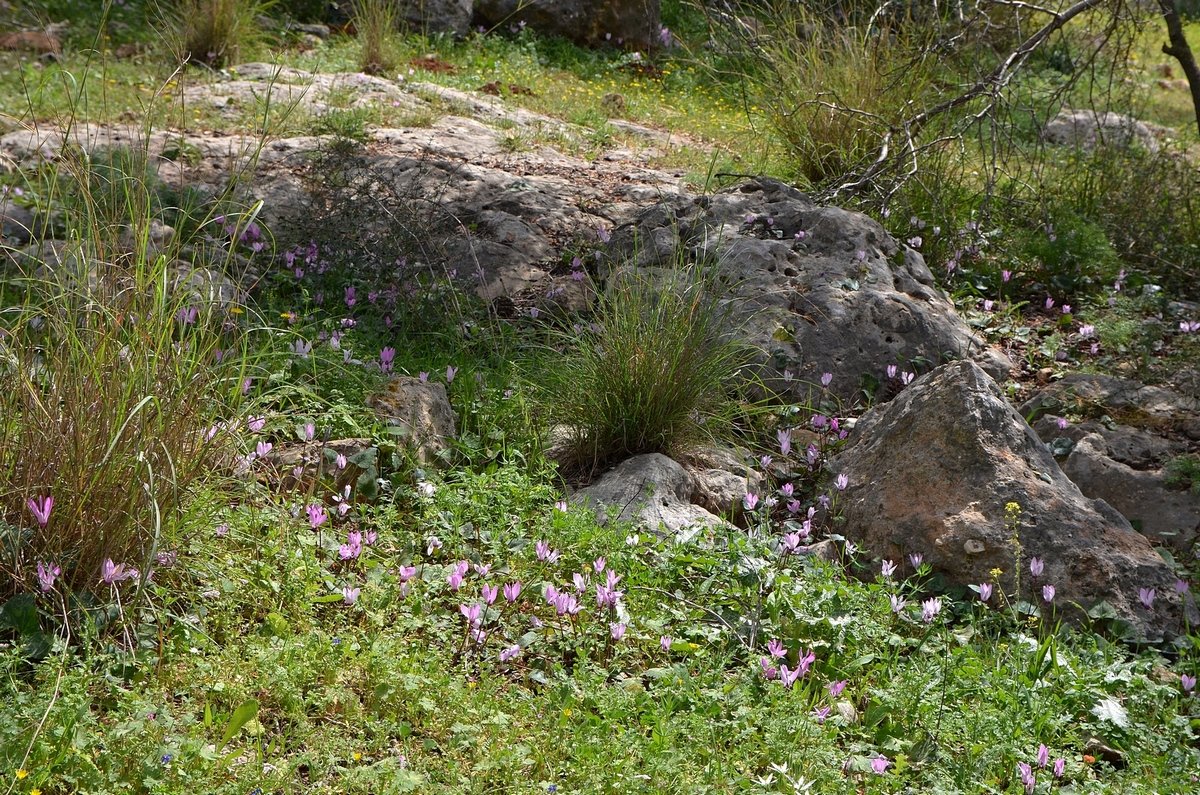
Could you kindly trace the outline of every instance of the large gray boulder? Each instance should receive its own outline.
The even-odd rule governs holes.
[[[865,381],[884,382],[888,365],[895,364],[900,371],[922,372],[944,361],[966,357],[978,360],[993,376],[1004,377],[1012,363],[973,334],[937,286],[920,253],[894,240],[877,222],[860,213],[814,204],[806,195],[779,182],[763,179],[745,183],[710,196],[677,196],[660,203],[613,233],[610,249],[610,273],[623,268],[673,268],[682,258],[710,263],[709,267],[729,288],[730,298],[742,304],[737,315],[745,319],[740,333],[756,351],[760,374],[777,390],[804,397],[827,372],[834,376],[828,389],[843,399],[855,399]]]
[[[1111,458],[1103,435],[1089,434],[1078,441],[1062,465],[1063,471],[1085,495],[1103,499],[1126,517],[1139,532],[1158,543],[1190,556],[1200,533],[1200,496],[1190,491],[1169,488],[1165,474],[1161,469],[1139,470]]]
[[[564,37],[584,46],[620,46],[642,50],[656,45],[661,28],[659,0],[475,0],[475,19],[482,25],[504,29],[525,24],[537,32]]]
[[[1158,639],[1181,631],[1185,604],[1175,589],[1176,576],[1145,537],[1134,531],[1126,519],[1102,500],[1089,499],[1062,473],[1050,452],[983,370],[968,360],[948,364],[917,380],[889,403],[871,410],[858,421],[845,451],[834,461],[834,469],[848,475],[850,485],[843,494],[845,534],[877,558],[904,562],[910,553],[919,553],[948,586],[962,586],[991,581],[996,569],[1003,592],[1041,605],[1043,584],[1056,587],[1055,608],[1068,617],[1079,618],[1102,602],[1142,638]],[[1155,589],[1156,597],[1150,609],[1139,603],[1139,589]],[[1031,577],[1029,561],[1036,556],[1046,565],[1041,578]],[[1005,517],[1012,503],[1019,505],[1019,520]]]

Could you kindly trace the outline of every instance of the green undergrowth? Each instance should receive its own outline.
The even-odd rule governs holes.
[[[600,527],[586,510],[556,508],[557,486],[514,466],[449,472],[377,509],[358,505],[346,521],[313,529],[291,509],[303,495],[276,502],[251,494],[178,541],[178,560],[158,575],[139,614],[84,646],[59,639],[44,660],[32,666],[13,648],[1,655],[5,696],[0,711],[0,768],[15,791],[248,792],[558,791],[563,792],[793,792],[802,781],[821,792],[1019,792],[1015,764],[1034,760],[1040,743],[1067,762],[1061,780],[1041,770],[1041,791],[1138,792],[1188,791],[1198,771],[1190,724],[1200,713],[1154,654],[1137,655],[1092,635],[1013,619],[969,602],[951,603],[932,625],[908,611],[893,614],[888,595],[920,596],[923,577],[858,583],[826,565],[799,557],[768,565],[769,550],[740,531],[636,538],[620,525]],[[480,602],[481,585],[522,581],[524,591],[513,606],[501,595],[485,615],[489,636],[481,647],[470,639],[460,606]],[[780,639],[790,662],[812,650],[812,668],[790,689],[762,675],[765,639]],[[572,592],[572,571],[589,578],[584,610],[570,620],[557,619],[542,597],[547,584]],[[621,608],[610,614],[594,604],[599,565],[620,575]],[[337,550],[347,530],[378,533],[359,558],[339,561]],[[1094,756],[1093,737],[1122,753],[1119,768]],[[460,559],[471,566],[458,593],[446,581]],[[361,589],[350,606],[342,594],[347,581]],[[497,658],[512,643],[522,650],[508,663]],[[611,639],[614,621],[628,625],[620,641]],[[875,774],[870,761],[884,757],[890,766]],[[538,541],[552,550],[539,561]]]

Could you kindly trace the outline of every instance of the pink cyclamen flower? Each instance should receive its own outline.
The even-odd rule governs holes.
[[[1184,692],[1191,693],[1197,684],[1197,679],[1195,676],[1191,676],[1187,674],[1182,674],[1180,678],[1181,680],[1181,686]]]
[[[1030,571],[1033,577],[1036,578],[1040,577],[1044,571],[1044,561],[1037,557],[1033,557],[1030,561]]]
[[[363,547],[362,540],[362,533],[357,531],[349,531],[347,538],[347,542],[339,547],[339,555],[342,560],[351,560],[356,559],[361,555]]]
[[[614,641],[620,641],[625,635],[627,628],[626,624],[622,623],[614,623],[610,625],[610,632],[611,636]]]
[[[394,347],[388,346],[381,349],[379,357],[381,370],[386,373],[393,369],[393,364],[396,351]]]
[[[136,578],[139,574],[138,570],[132,567],[128,567],[124,564],[116,564],[110,559],[106,558],[102,564],[101,569],[101,582],[108,585],[112,585],[125,580]]]
[[[779,678],[784,687],[790,689],[800,677],[802,672],[798,666],[796,669],[790,669],[786,664],[779,666]]]
[[[397,570],[402,583],[406,582],[411,579],[416,575],[417,570],[416,566],[411,565],[407,566],[402,566]]]
[[[771,663],[773,662],[771,657],[764,656],[760,658],[760,667],[765,679],[771,680],[776,679],[779,675],[779,670]]]
[[[458,367],[452,366],[448,366],[446,372],[446,378],[447,384],[452,383],[459,369]]]
[[[909,560],[914,570],[920,568],[923,562],[923,555],[920,553],[911,553],[909,556]]]
[[[598,557],[593,563],[594,571],[598,574],[603,572],[606,565],[606,561],[604,557]]]
[[[27,499],[26,506],[40,527],[44,529],[48,523],[49,518],[54,504],[54,499],[52,495],[47,495]]]
[[[315,437],[315,425],[312,423],[307,423],[304,427],[304,441],[312,441]]]
[[[321,504],[314,503],[307,506],[306,510],[310,523],[311,529],[316,529],[327,521],[328,516]]]
[[[1018,769],[1019,777],[1024,789],[1026,795],[1031,795],[1036,785],[1036,777],[1033,772],[1032,767],[1028,764],[1023,762],[1018,764]]]
[[[61,576],[61,570],[59,566],[55,564],[44,564],[38,561],[37,566],[37,577],[40,589],[44,592],[49,592],[54,587],[54,583],[57,577]]]
[[[744,494],[743,502],[745,509],[752,512],[756,507],[758,505],[759,499],[758,495],[752,492]]]
[[[898,370],[897,365],[893,364],[889,364],[886,368],[886,373],[888,378],[892,379],[896,378]]]
[[[941,611],[942,607],[941,601],[935,597],[922,602],[922,620],[926,623],[931,623]]]
[[[833,374],[829,372],[826,372],[821,375],[820,381],[823,387],[828,387],[831,383],[833,379]]]
[[[848,476],[844,473],[842,473],[837,475],[834,482],[835,488],[839,491],[844,491],[848,486]]]
[[[1138,598],[1142,605],[1147,609],[1152,609],[1156,594],[1156,590],[1153,588],[1139,588]]]
[[[784,658],[786,655],[786,649],[780,640],[776,639],[771,639],[767,644],[767,649],[770,655],[775,658]]]
[[[1049,749],[1043,744],[1039,744],[1036,759],[1037,765],[1039,769],[1044,769],[1047,765],[1049,761]]]
[[[889,598],[891,604],[891,608],[894,613],[898,615],[903,611],[907,604],[906,600],[902,597],[893,593]]]
[[[1055,302],[1053,298],[1048,295],[1045,300],[1045,304],[1044,305],[1046,310],[1050,310],[1055,306]]]
[[[507,662],[513,659],[520,654],[522,648],[518,645],[513,645],[501,651],[499,657],[500,662]]]
[[[903,385],[907,386],[912,383],[915,378],[915,373],[905,371],[901,373],[900,379]]]
[[[478,603],[468,605],[464,604],[460,605],[459,611],[468,622],[469,624],[474,625],[479,622],[482,612],[482,605]]]
[[[345,605],[353,605],[356,603],[361,592],[360,588],[348,586],[344,586],[342,590],[343,600]]]
[[[486,584],[481,585],[481,594],[483,599],[486,604],[490,605],[494,603],[499,593],[499,586],[489,586]]]
[[[1056,589],[1054,585],[1050,584],[1043,585],[1042,593],[1044,601],[1048,603],[1053,602],[1056,594]]]
[[[253,416],[247,419],[247,424],[250,431],[256,433],[261,431],[265,425],[266,418],[261,416]]]
[[[830,683],[828,686],[828,691],[831,697],[836,698],[840,695],[848,684],[848,680],[841,680]]]
[[[559,553],[551,548],[549,542],[543,540],[535,542],[535,548],[537,559],[543,562],[553,563],[557,561],[559,557]]]
[[[1066,759],[1060,757],[1054,760],[1052,768],[1052,771],[1055,778],[1060,778],[1064,775]]]
[[[789,429],[779,429],[777,432],[777,439],[779,444],[781,455],[786,456],[791,452],[791,435]]]
[[[871,760],[871,766],[874,773],[878,774],[882,774],[887,770],[891,763],[885,756],[878,756]]]
[[[256,456],[259,458],[263,458],[267,456],[273,448],[272,442],[269,442],[260,440],[256,446]]]
[[[1006,283],[1010,281],[1013,274],[1011,270],[1002,270],[1002,282]]]
[[[993,587],[992,583],[981,583],[978,587],[978,593],[980,601],[987,602],[993,594]]]
[[[664,635],[660,637],[660,647],[664,652],[669,652],[671,648],[673,640],[670,636]]]
[[[884,560],[881,565],[881,573],[883,577],[888,578],[892,577],[896,570],[896,564],[890,560]]]
[[[515,603],[522,589],[522,584],[519,580],[514,582],[505,584],[503,587],[503,594],[506,601],[510,603]]]
[[[812,713],[818,724],[823,724],[832,712],[832,708],[828,706],[824,706],[822,707],[814,708],[813,713]]]

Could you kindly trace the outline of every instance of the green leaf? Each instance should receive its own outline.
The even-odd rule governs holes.
[[[222,737],[221,748],[223,749],[244,726],[255,718],[260,704],[254,699],[250,699],[239,706],[233,713],[226,727]]]
[[[37,634],[39,630],[39,618],[33,595],[29,594],[18,594],[0,606],[0,629],[11,629],[23,636],[31,636]]]

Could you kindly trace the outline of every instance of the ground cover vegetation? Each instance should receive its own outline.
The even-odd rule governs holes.
[[[910,119],[970,88],[1053,16],[1027,3],[993,3],[983,18],[957,4],[665,3],[661,50],[588,50],[520,28],[482,31],[460,40],[404,33],[379,0],[347,4],[356,24],[304,51],[288,22],[321,19],[324,3],[191,0],[174,13],[150,3],[48,0],[10,10],[12,27],[69,21],[53,60],[0,51],[0,130],[122,122],[136,131],[212,129],[328,135],[318,168],[326,191],[302,228],[266,228],[235,172],[215,195],[168,187],[133,147],[93,152],[70,146],[32,172],[0,163],[0,199],[43,210],[70,245],[0,265],[0,785],[6,793],[347,792],[1147,793],[1196,791],[1200,776],[1197,630],[1155,648],[1059,620],[1051,581],[1037,605],[1007,595],[995,578],[946,594],[922,559],[870,561],[843,538],[838,506],[846,477],[829,466],[854,415],[913,380],[902,371],[848,403],[814,383],[804,402],[778,400],[744,365],[746,353],[729,335],[739,310],[699,264],[659,277],[593,266],[611,229],[593,229],[562,252],[563,270],[600,298],[580,317],[504,313],[472,296],[466,273],[393,267],[409,260],[437,261],[450,236],[435,196],[393,196],[405,234],[377,234],[355,157],[370,128],[415,122],[396,108],[305,110],[267,102],[240,119],[179,102],[181,88],[254,58],[323,71],[354,69],[470,90],[496,83],[503,101],[590,129],[584,141],[514,139],[513,148],[559,144],[589,154],[632,142],[608,122],[616,115],[686,137],[691,144],[655,157],[705,191],[745,173],[767,173],[872,213],[923,254],[969,323],[1015,356],[1025,380],[1078,368],[1155,380],[1200,356],[1200,320],[1164,322],[1168,302],[1197,298],[1195,120],[1178,90],[1149,91],[1163,18],[1120,3],[1095,4],[1049,35],[1004,82],[918,126]],[[667,535],[598,518],[565,498],[572,482],[633,452],[673,451],[710,437],[743,447],[762,481],[727,510],[737,524]],[[458,440],[432,460],[418,458],[364,400],[397,372],[444,385],[459,419]],[[1048,148],[1036,132],[1059,108],[1093,103],[1168,126],[1174,137],[1157,147]],[[297,442],[317,447],[319,466],[293,468],[272,454]],[[1195,456],[1171,463],[1179,489],[1199,488]],[[552,426],[568,427],[566,456],[550,457]],[[1195,560],[1178,560],[1180,592],[1197,578]],[[327,444],[350,436],[367,442],[350,455]],[[837,550],[828,560],[802,553],[825,539]],[[902,132],[899,162],[878,154]],[[1020,574],[1037,582],[1044,562],[1033,559]]]

